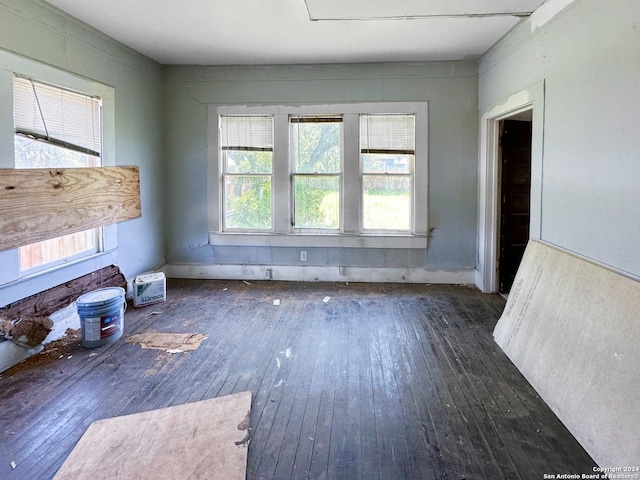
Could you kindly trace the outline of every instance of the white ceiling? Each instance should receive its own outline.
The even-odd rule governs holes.
[[[291,64],[457,60],[478,58],[519,21],[542,4],[546,0],[108,0],[47,0],[53,5],[139,52],[165,65],[212,65]]]

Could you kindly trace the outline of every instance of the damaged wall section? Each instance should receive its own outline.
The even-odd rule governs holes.
[[[68,322],[68,317],[75,313],[75,308],[70,308],[77,298],[84,293],[101,288],[110,287],[119,287],[126,288],[126,279],[118,267],[110,266],[91,273],[0,308],[0,372],[5,370],[40,350],[43,342],[54,340],[67,329],[66,323],[56,328],[56,323]],[[70,309],[67,315],[53,315]],[[70,328],[80,328],[78,324]]]

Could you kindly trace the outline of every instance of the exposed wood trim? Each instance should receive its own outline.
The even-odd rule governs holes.
[[[116,286],[126,288],[126,279],[117,266],[109,266],[39,293],[0,308],[0,317],[10,321],[28,315],[49,316],[54,312],[66,307],[83,294],[99,288]]]
[[[0,251],[68,234],[141,217],[139,167],[135,166],[44,169],[0,169]]]

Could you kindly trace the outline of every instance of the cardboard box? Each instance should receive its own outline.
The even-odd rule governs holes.
[[[153,273],[155,274],[138,275],[133,282],[133,289],[134,293],[133,298],[133,306],[138,307],[148,305],[160,302],[166,301],[166,279],[164,273]]]

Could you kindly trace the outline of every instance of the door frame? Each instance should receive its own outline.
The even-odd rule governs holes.
[[[518,113],[532,109],[531,181],[531,201],[530,238],[541,239],[542,201],[542,182],[544,135],[544,81],[541,81],[489,107],[480,113],[478,192],[478,217],[477,250],[476,285],[483,293],[496,293],[498,289],[498,261],[500,194],[499,122]]]

